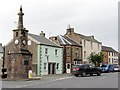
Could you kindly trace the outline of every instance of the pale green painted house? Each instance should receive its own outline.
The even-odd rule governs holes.
[[[28,48],[33,55],[32,68],[34,75],[41,75],[56,74],[62,74],[63,72],[63,48],[60,46],[56,44],[49,40],[50,39],[45,38],[45,33],[41,32],[40,35],[29,34],[28,37]]]

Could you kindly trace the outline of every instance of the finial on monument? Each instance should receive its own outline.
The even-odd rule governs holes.
[[[20,5],[20,11],[22,11],[22,5]]]
[[[23,29],[23,17],[24,13],[22,11],[22,4],[20,7],[20,10],[18,14],[19,16],[18,23],[18,27],[19,29]]]

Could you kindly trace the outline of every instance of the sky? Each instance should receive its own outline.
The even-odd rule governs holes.
[[[25,15],[24,16],[24,27],[31,33],[39,35],[39,34],[42,30],[46,35],[47,38],[51,37],[49,36],[64,35],[66,32],[66,30],[69,24],[77,34],[78,33],[88,36],[94,35],[95,39],[101,42],[103,46],[106,46],[111,47],[118,51],[118,1],[120,0],[0,0],[0,42],[4,45],[6,45],[13,37],[13,30],[17,28],[18,19],[18,15],[19,9],[21,4]]]

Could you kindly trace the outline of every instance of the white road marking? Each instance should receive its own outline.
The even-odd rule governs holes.
[[[45,82],[35,83],[27,85],[23,85],[15,87],[16,88],[27,87],[28,86],[37,85],[41,83],[47,83],[56,81],[60,80],[69,79],[67,78],[72,78],[72,76],[70,77],[59,78],[57,79]],[[29,82],[34,82],[32,81],[26,81]]]
[[[103,79],[107,77],[102,77],[99,79]]]
[[[26,81],[29,82],[34,82],[32,81]]]
[[[19,88],[29,86],[27,85],[21,85],[23,86],[18,86],[14,88]]]

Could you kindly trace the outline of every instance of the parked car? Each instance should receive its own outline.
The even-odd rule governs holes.
[[[73,67],[72,71],[73,69],[72,74],[77,77],[80,75],[83,76],[89,75],[88,74],[92,76],[93,74],[97,74],[97,76],[100,76],[101,75],[101,71],[100,68],[98,68],[91,64],[80,64],[82,65],[77,65],[73,66]]]
[[[100,68],[102,72],[108,72],[108,73],[110,72],[114,72],[114,64],[103,64],[103,66],[102,64]]]
[[[115,71],[120,72],[120,66],[118,65],[114,65],[114,71],[117,72]]]

